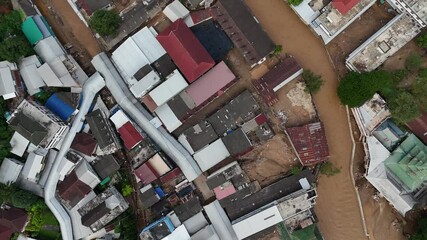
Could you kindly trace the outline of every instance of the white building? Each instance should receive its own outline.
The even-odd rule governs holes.
[[[14,112],[13,112],[11,117],[8,121],[10,127],[16,131],[30,142],[36,146],[39,146],[48,149],[58,147],[61,141],[67,132],[69,127],[60,119],[46,108],[31,101],[23,100]]]
[[[39,59],[36,55],[32,55],[32,56],[27,57],[20,60],[19,65],[19,70],[23,81],[24,81],[28,94],[32,96],[33,95],[40,92],[40,88],[46,86],[46,85],[43,80],[39,74],[37,70],[41,65],[41,63]]]
[[[41,171],[43,170],[44,164],[44,159],[47,154],[47,150],[40,148],[35,151],[30,153],[26,161],[21,173],[22,178],[32,182],[37,183],[41,175]]]
[[[13,98],[17,96],[16,82],[14,74],[14,71],[17,71],[17,67],[15,63],[11,63],[7,61],[4,61],[0,62],[0,94],[5,100]]]
[[[206,146],[200,150],[196,152],[193,156],[203,172],[208,170],[225,159],[230,156],[230,154],[222,140],[223,139],[219,139],[214,142]]]
[[[14,132],[14,133],[10,141],[10,144],[12,148],[10,152],[20,157],[22,157],[26,150],[29,144],[30,143],[28,139],[27,139],[17,132]]]
[[[14,183],[17,179],[23,167],[23,163],[22,163],[15,159],[9,158],[5,158],[2,163],[0,169],[0,183],[7,185]]]
[[[188,9],[178,0],[175,0],[168,5],[167,5],[163,11],[163,14],[172,22],[174,22],[179,19],[183,19],[187,26],[190,27],[194,25],[194,24],[191,17],[190,18],[190,13]]]

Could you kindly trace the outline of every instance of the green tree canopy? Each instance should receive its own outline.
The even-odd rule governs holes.
[[[420,55],[416,53],[413,53],[409,55],[405,61],[405,66],[408,70],[413,72],[419,70],[423,62],[423,58]]]
[[[383,71],[372,71],[374,72],[363,73],[351,72],[346,75],[340,82],[337,92],[338,95],[342,104],[348,105],[350,107],[356,107],[360,106],[367,101],[372,98],[375,93],[381,90],[385,90],[391,88],[392,84],[392,76],[390,73]]]
[[[308,70],[304,70],[302,74],[302,77],[305,82],[306,86],[305,91],[308,92],[313,93],[313,94],[318,92],[323,85],[324,83],[324,81],[320,75],[317,75],[312,72],[313,71]]]
[[[21,29],[21,20],[20,15],[18,11],[13,11],[11,12],[0,16],[0,59],[1,61],[5,60],[15,62],[22,57],[30,55],[33,53],[33,49],[32,49],[30,44],[25,37]]]
[[[425,33],[424,33],[420,35],[416,38],[416,42],[418,46],[423,48],[427,48],[427,32]]]
[[[397,96],[393,98],[387,99],[388,106],[392,115],[392,116],[397,122],[401,123],[405,123],[419,116],[420,114],[416,100],[413,95],[408,92],[402,91],[400,91],[397,95]]]
[[[421,70],[412,87],[412,93],[417,101],[419,105],[423,110],[427,111],[427,69],[422,69],[424,70]]]
[[[411,239],[409,240],[423,240],[427,239],[427,218],[423,217],[418,222],[417,232],[409,238]]]
[[[289,4],[294,5],[292,6],[297,6],[301,4],[303,1],[304,0],[288,0]]]
[[[120,25],[121,19],[118,13],[112,12],[114,11],[104,10],[98,10],[93,13],[93,14],[89,22],[90,26],[98,33],[103,36],[108,36],[115,35]]]
[[[28,208],[38,200],[39,200],[39,197],[27,191],[20,189],[12,193],[11,198],[11,202],[13,206],[20,208]]]

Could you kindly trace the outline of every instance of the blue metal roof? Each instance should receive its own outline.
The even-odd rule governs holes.
[[[47,101],[45,105],[45,107],[46,107],[64,121],[67,121],[71,117],[75,110],[70,106],[59,98],[58,97],[56,93],[54,93]]]

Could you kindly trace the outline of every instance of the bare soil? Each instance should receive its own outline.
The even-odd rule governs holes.
[[[265,143],[255,146],[253,150],[245,155],[239,158],[242,168],[247,174],[252,181],[258,181],[261,187],[267,186],[275,181],[289,171],[294,166],[300,166],[298,159],[284,133],[277,133],[274,137]]]
[[[70,51],[76,60],[87,73],[91,74],[94,70],[90,62],[92,58],[101,51],[98,42],[93,35],[92,31],[82,22],[66,0],[35,0],[34,2],[55,32],[57,37],[63,45],[70,44],[73,46]]]

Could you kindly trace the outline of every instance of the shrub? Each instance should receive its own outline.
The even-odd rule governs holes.
[[[340,173],[341,169],[340,169],[336,167],[330,162],[323,162],[320,169],[320,173],[325,175],[329,177],[330,176],[334,176],[336,174]]]
[[[290,171],[292,175],[297,175],[301,173],[302,169],[302,167],[298,166],[293,166]]]
[[[415,98],[419,105],[423,110],[427,111],[427,78],[422,78],[420,73],[419,77],[417,77],[412,87],[412,92]]]
[[[294,6],[296,6],[300,5],[303,1],[304,0],[288,0],[288,3]]]
[[[278,55],[283,51],[283,46],[281,45],[276,45],[274,50],[273,54]]]
[[[108,36],[115,35],[120,25],[121,19],[118,13],[106,10],[96,10],[93,14],[89,22],[90,26],[98,33],[103,36]]]
[[[407,58],[405,62],[405,66],[408,70],[413,72],[419,70],[423,62],[423,59],[419,54],[415,53],[411,53]]]
[[[407,69],[398,69],[400,70],[396,70],[392,72],[393,82],[394,84],[398,84],[399,83],[408,77],[409,73]]]
[[[122,195],[125,197],[130,196],[133,191],[132,187],[128,184],[126,184],[122,189]]]
[[[39,199],[39,197],[27,191],[19,189],[19,190],[16,191],[12,193],[11,198],[12,205],[19,208],[29,208],[33,204]]]
[[[323,85],[324,83],[324,81],[320,75],[317,75],[312,72],[313,71],[308,70],[304,70],[302,74],[302,78],[303,78],[306,84],[305,91],[308,92],[313,93],[313,94],[318,92]]]

